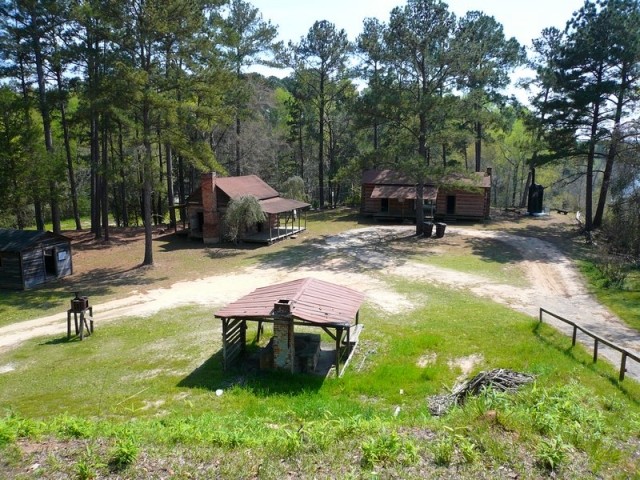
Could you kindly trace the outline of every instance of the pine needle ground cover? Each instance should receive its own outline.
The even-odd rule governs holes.
[[[0,376],[0,407],[5,412],[0,424],[0,478],[256,478],[409,478],[546,477],[551,473],[562,478],[632,478],[640,469],[640,386],[631,380],[618,385],[616,372],[604,362],[593,365],[589,354],[549,327],[496,304],[458,292],[400,279],[392,280],[392,288],[410,297],[417,308],[392,316],[366,304],[360,316],[366,325],[356,354],[342,378],[266,373],[241,365],[228,372],[221,371],[221,327],[208,308],[184,307],[146,318],[129,318],[104,326],[84,343],[60,338],[35,339],[0,356],[0,365],[13,368]],[[428,397],[445,392],[461,379],[492,368],[506,368],[535,375],[535,382],[512,395],[486,390],[439,418],[429,415]]]

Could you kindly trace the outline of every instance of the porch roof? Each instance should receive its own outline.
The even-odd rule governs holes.
[[[276,214],[280,213],[287,212],[297,209],[302,209],[310,206],[310,204],[296,200],[279,197],[277,197],[258,201],[264,213],[271,214]]]

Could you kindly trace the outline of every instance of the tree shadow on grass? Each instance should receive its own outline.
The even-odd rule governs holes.
[[[523,261],[523,257],[516,248],[508,245],[498,239],[472,237],[467,239],[468,244],[469,244],[474,255],[477,256],[486,261],[502,264],[515,264]]]
[[[153,278],[147,278],[147,267],[137,266],[130,268],[99,268],[80,274],[76,274],[47,283],[28,290],[0,290],[2,297],[0,304],[0,318],[6,310],[10,312],[16,309],[29,309],[46,311],[54,308],[60,311],[66,311],[69,307],[69,302],[74,296],[74,291],[89,298],[91,303],[91,297],[108,295],[114,292],[114,287],[125,286],[139,287],[167,279],[167,277]]]
[[[267,252],[256,257],[260,265],[267,268],[290,269],[308,268],[313,269],[318,268],[329,271],[359,273],[376,272],[389,264],[400,265],[408,261],[407,249],[408,243],[417,240],[414,233],[388,234],[367,230],[369,231],[351,233],[344,237],[340,234],[307,239],[300,243],[288,246],[274,252]]]
[[[293,373],[274,371],[264,371],[259,369],[259,362],[255,354],[255,350],[238,359],[233,367],[223,370],[223,353],[221,349],[209,358],[178,383],[178,387],[196,388],[214,391],[220,389],[224,390],[234,387],[240,387],[251,392],[256,396],[265,397],[284,394],[289,395],[302,394],[311,391],[318,391],[323,384],[324,376],[309,374]]]

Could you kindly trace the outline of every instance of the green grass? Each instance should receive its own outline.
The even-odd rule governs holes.
[[[640,469],[640,384],[630,379],[618,383],[616,369],[605,362],[592,363],[590,353],[547,325],[489,301],[464,293],[406,279],[386,277],[389,288],[410,299],[416,308],[401,314],[391,314],[365,303],[359,319],[366,325],[355,356],[341,379],[258,371],[241,366],[223,372],[221,364],[221,329],[210,308],[191,306],[164,311],[146,318],[126,318],[104,325],[97,318],[95,334],[82,342],[56,337],[33,339],[0,355],[0,413],[0,477],[142,478],[147,477],[200,478],[408,478],[548,477],[551,471],[558,478],[633,478]],[[440,418],[430,417],[426,398],[450,389],[463,373],[456,360],[476,354],[481,360],[468,375],[492,368],[508,368],[537,375],[535,383],[512,395],[487,391]],[[214,270],[258,262],[276,262],[292,266],[313,251],[307,236],[265,249],[248,249],[206,265]],[[327,235],[355,226],[353,218],[337,212],[322,212],[314,231]],[[499,272],[510,261],[466,259],[465,271]],[[441,266],[454,267],[464,259],[452,258]],[[248,340],[252,342],[256,327],[250,324]],[[425,365],[419,361],[426,356],[434,361]],[[18,440],[31,444],[28,452]],[[182,262],[181,252],[171,262]],[[198,249],[187,251],[192,256],[200,254]],[[201,265],[204,256],[191,261]]]
[[[636,330],[640,331],[640,269],[630,270],[622,288],[607,287],[607,283],[601,272],[593,262],[585,261],[579,262],[580,270],[587,279],[590,290],[597,297],[598,301],[607,306],[628,325]]]
[[[575,458],[582,458],[585,467],[606,475],[607,470],[632,475],[637,462],[631,452],[638,442],[640,386],[629,379],[618,385],[614,369],[603,362],[593,365],[588,353],[551,328],[501,306],[457,292],[399,279],[393,288],[419,302],[416,309],[403,315],[388,315],[366,304],[360,318],[366,325],[357,354],[342,379],[260,372],[238,368],[224,373],[220,360],[220,325],[207,308],[183,307],[145,318],[130,318],[97,327],[95,335],[83,342],[54,338],[33,340],[0,356],[0,365],[11,365],[15,370],[0,375],[0,409],[13,413],[0,422],[0,441],[8,450],[20,436],[35,439],[52,435],[64,441],[98,442],[95,452],[74,468],[90,467],[104,474],[117,457],[134,479],[147,457],[178,461],[177,455],[215,457],[223,470],[231,471],[242,458],[247,465],[271,452],[261,465],[274,477],[304,460],[328,469],[326,476],[360,475],[365,471],[414,472],[410,479],[441,468],[463,468],[471,478],[482,469],[496,469],[505,462],[522,476],[533,469],[543,476],[546,469],[569,473]],[[453,385],[461,372],[452,361],[473,354],[482,354],[482,361],[473,371],[502,367],[537,374],[536,384],[517,395],[488,394],[474,399],[442,419],[430,418],[425,398]],[[565,455],[553,455],[548,445],[557,438],[568,448]],[[435,364],[420,367],[417,360],[425,354],[435,354]],[[422,439],[424,431],[436,440],[437,449]],[[498,411],[495,424],[485,417],[488,410]],[[301,467],[301,476],[315,476],[308,467]],[[284,468],[272,459],[283,458]],[[194,466],[205,460],[193,458]],[[353,453],[360,461],[348,460]]]

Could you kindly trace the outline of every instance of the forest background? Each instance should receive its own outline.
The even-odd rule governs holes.
[[[546,28],[528,49],[504,34],[503,26],[493,17],[474,10],[458,18],[439,0],[411,0],[391,11],[386,21],[367,17],[355,42],[328,20],[317,20],[298,42],[276,42],[278,29],[246,1],[167,0],[88,0],[10,0],[0,2],[0,227],[43,229],[49,221],[54,232],[61,231],[61,218],[72,218],[76,230],[87,215],[96,239],[109,240],[110,226],[145,225],[146,246],[143,264],[153,264],[151,236],[154,223],[176,224],[188,194],[198,187],[201,172],[215,171],[222,175],[256,174],[287,196],[302,178],[305,198],[317,208],[359,204],[361,172],[370,168],[393,168],[412,175],[419,186],[454,172],[470,173],[492,167],[492,206],[524,208],[532,179],[546,187],[546,206],[581,212],[586,232],[602,232],[614,252],[635,263],[640,255],[639,119],[636,107],[640,93],[640,4],[634,0],[589,0],[568,20],[565,29]],[[527,65],[535,75],[514,86],[530,92],[526,106],[505,93],[514,69]],[[251,73],[256,65],[290,69],[284,79]]]

